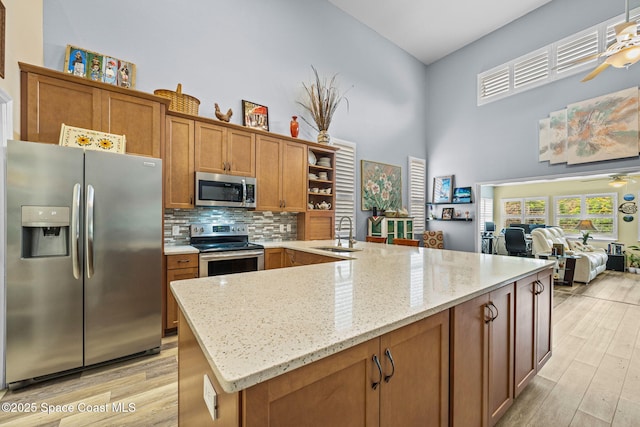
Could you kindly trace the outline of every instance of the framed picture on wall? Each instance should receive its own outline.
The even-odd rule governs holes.
[[[434,177],[433,184],[433,190],[432,199],[433,203],[451,203],[452,199],[453,181],[453,174],[448,176],[444,176]]]
[[[242,100],[243,121],[243,125],[247,127],[259,129],[267,131],[269,130],[268,107],[257,104],[246,100]]]
[[[442,219],[445,220],[450,220],[453,218],[454,212],[454,208],[443,208],[442,213]]]
[[[471,203],[471,187],[456,187],[453,192],[453,203]]]

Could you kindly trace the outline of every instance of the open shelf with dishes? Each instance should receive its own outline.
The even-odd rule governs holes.
[[[307,210],[333,211],[334,207],[335,173],[335,150],[327,150],[317,147],[309,147],[308,152],[308,181],[307,200],[308,198]]]

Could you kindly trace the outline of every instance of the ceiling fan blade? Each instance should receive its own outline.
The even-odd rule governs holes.
[[[614,26],[615,30],[616,36],[617,41],[621,43],[628,40],[633,37],[637,35],[637,24],[634,22],[625,22]]]
[[[603,62],[580,81],[584,82],[589,81],[595,77],[611,65],[607,62]]]

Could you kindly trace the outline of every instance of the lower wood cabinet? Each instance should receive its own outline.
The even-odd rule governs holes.
[[[307,252],[294,250],[290,249],[284,249],[283,262],[283,267],[289,267],[322,263],[333,262],[339,261],[340,259],[334,257],[315,254]]]
[[[170,289],[170,285],[171,281],[190,279],[199,277],[198,258],[198,254],[184,254],[182,255],[170,255],[166,256],[166,294],[165,321],[163,322],[165,330],[171,330],[177,328],[178,324],[178,308],[177,303]]]
[[[203,375],[212,376],[211,370],[187,324],[181,324],[179,338],[179,425],[240,426],[240,418],[244,427],[293,426],[448,426],[449,330],[449,311],[444,311],[305,366],[296,369],[237,393],[227,394],[212,380],[218,394],[218,419],[214,422],[209,415],[202,399]]]
[[[264,262],[266,270],[280,268],[284,267],[283,263],[284,249],[282,248],[265,248],[265,262]]]
[[[331,210],[308,210],[310,211],[299,213],[297,216],[297,222],[298,240],[333,240],[335,235],[334,231],[335,227],[335,211]]]
[[[540,273],[532,275],[517,281],[515,285],[515,309],[516,313],[515,324],[515,396],[517,397],[539,370],[550,359],[552,346],[551,337],[551,320],[553,301],[553,286],[551,270],[547,270]]]
[[[451,426],[493,426],[512,404],[514,397],[513,377],[514,355],[514,284],[510,284],[475,298],[452,308],[451,323],[452,334],[451,351]]]

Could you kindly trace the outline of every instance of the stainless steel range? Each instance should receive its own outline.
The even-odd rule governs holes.
[[[258,244],[250,243],[245,224],[210,224],[200,223],[191,225],[191,232],[190,245],[200,250],[199,261],[199,277],[204,277],[260,270],[264,270],[264,247]]]

